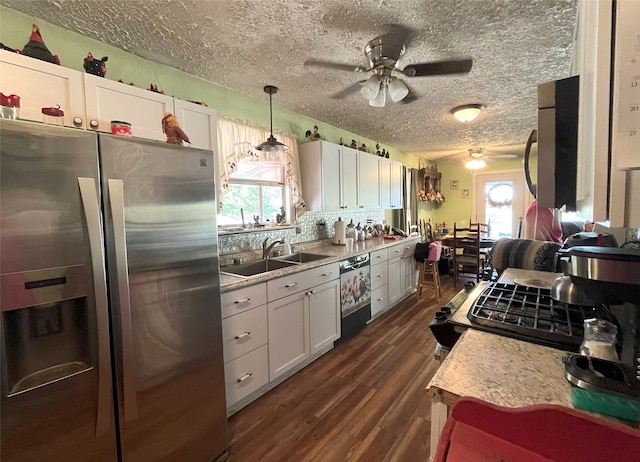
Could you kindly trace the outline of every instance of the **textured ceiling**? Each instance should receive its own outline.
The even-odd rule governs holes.
[[[166,64],[244,94],[264,100],[263,85],[271,84],[281,88],[273,104],[399,149],[433,158],[483,145],[488,152],[521,152],[531,129],[536,127],[536,88],[539,83],[569,76],[572,37],[576,18],[577,0],[266,0],[156,1],[0,0],[6,6],[117,47]],[[338,100],[336,95],[369,75],[341,70],[304,67],[305,60],[314,59],[366,66],[363,46],[373,38],[389,31],[394,23],[412,31],[400,67],[413,63],[472,57],[474,66],[468,75],[403,78],[416,98],[413,102],[404,104],[388,102],[385,108],[371,108],[357,90]],[[476,120],[468,124],[457,122],[449,112],[452,107],[469,103],[482,103],[487,107]]]

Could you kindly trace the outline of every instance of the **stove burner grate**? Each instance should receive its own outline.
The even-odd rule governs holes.
[[[608,311],[603,307],[592,307],[566,304],[552,300],[549,289],[493,282],[484,289],[467,314],[468,318],[474,325],[484,327],[494,332],[535,342],[577,351],[583,339],[583,320],[596,317],[613,321]]]

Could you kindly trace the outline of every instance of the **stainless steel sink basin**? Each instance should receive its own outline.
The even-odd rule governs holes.
[[[264,259],[262,260],[253,261],[237,265],[233,265],[221,267],[221,272],[236,275],[249,277],[263,273],[280,269],[296,265],[295,262],[272,259]]]
[[[322,259],[328,258],[331,256],[325,255],[307,253],[303,252],[292,254],[275,258],[280,261],[283,261],[299,263],[306,263]]]

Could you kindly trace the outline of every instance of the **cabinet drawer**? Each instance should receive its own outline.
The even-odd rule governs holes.
[[[371,289],[374,290],[388,283],[388,266],[386,261],[381,263],[371,266]]]
[[[224,359],[225,363],[235,359],[267,343],[268,336],[267,329],[267,317],[266,304],[248,311],[245,311],[236,315],[223,319],[222,323],[223,343]]]
[[[387,248],[377,250],[370,252],[370,257],[371,265],[375,265],[382,262],[386,262],[388,255]]]
[[[231,406],[269,382],[268,370],[268,350],[266,345],[265,345],[232,361],[225,365],[225,372],[226,394],[227,407]]]
[[[315,268],[281,277],[273,280],[267,281],[268,300],[271,301],[279,299],[285,296],[297,293],[306,290],[310,288],[339,278],[339,264],[336,262]]]
[[[262,283],[221,294],[221,304],[222,318],[224,318],[258,306],[263,305],[267,302],[266,288],[266,284]]]
[[[388,286],[386,284],[376,289],[372,290],[371,305],[371,314],[372,318],[381,313],[387,310],[389,305],[388,294]]]

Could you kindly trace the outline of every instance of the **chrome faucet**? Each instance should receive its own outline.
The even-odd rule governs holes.
[[[263,253],[263,259],[264,259],[268,258],[271,251],[275,245],[279,244],[283,245],[285,243],[284,239],[278,240],[277,240],[273,242],[267,246],[267,243],[269,239],[269,237],[268,237],[263,241],[262,245]]]

